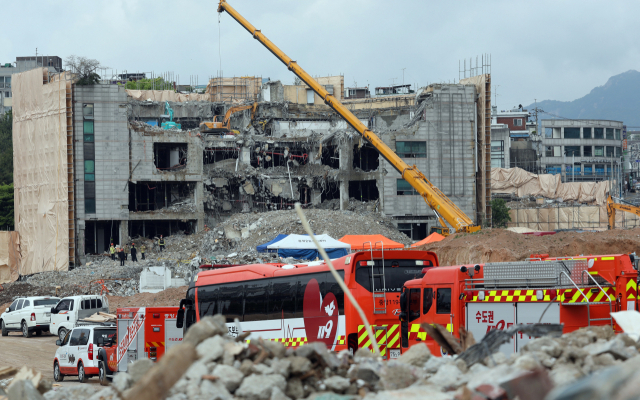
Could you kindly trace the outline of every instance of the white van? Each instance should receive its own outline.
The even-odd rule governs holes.
[[[83,295],[79,296],[74,296],[66,297],[59,301],[55,307],[51,308],[51,315],[50,332],[55,335],[58,335],[59,339],[63,340],[68,332],[74,328],[79,320],[86,318],[98,312],[109,313],[109,306],[108,301],[105,296],[99,295]]]

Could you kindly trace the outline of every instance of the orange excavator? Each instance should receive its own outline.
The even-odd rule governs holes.
[[[290,70],[323,99],[325,103],[337,113],[366,140],[400,173],[402,178],[408,182],[425,201],[435,214],[442,227],[432,227],[432,231],[440,233],[445,236],[455,232],[463,232],[470,233],[478,231],[481,227],[474,224],[473,220],[469,217],[439,189],[427,179],[423,173],[414,165],[410,166],[401,158],[386,144],[335,97],[331,94],[310,75],[266,37],[261,31],[257,29],[224,0],[220,0],[218,7],[218,13],[226,12],[241,25],[257,40],[262,44]]]
[[[640,216],[640,207],[635,206],[627,204],[617,203],[614,202],[613,198],[609,195],[607,199],[607,205],[606,205],[608,217],[608,229],[615,229],[615,224],[616,210],[618,210],[626,212]]]
[[[219,116],[215,116],[212,122],[207,121],[200,123],[200,131],[203,133],[220,133],[229,132],[230,130],[229,124],[231,115],[237,112],[249,109],[252,109],[251,120],[254,119],[256,110],[258,103],[254,102],[253,104],[249,105],[237,106],[229,108],[224,117],[222,121],[217,120]]]

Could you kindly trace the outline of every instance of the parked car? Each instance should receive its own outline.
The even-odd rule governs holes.
[[[58,336],[60,340],[63,340],[68,332],[75,327],[78,321],[88,317],[98,312],[102,312],[109,313],[109,308],[108,301],[105,296],[97,295],[83,295],[81,296],[72,296],[64,298],[57,303],[51,310],[51,317],[50,332]]]
[[[0,323],[2,336],[7,336],[9,331],[21,331],[24,337],[30,337],[34,332],[39,335],[46,331],[50,331],[51,306],[57,304],[60,299],[56,297],[26,297],[17,299],[0,316]]]
[[[110,326],[100,325],[80,325],[68,331],[63,339],[59,339],[55,342],[59,347],[56,351],[54,358],[53,368],[54,380],[57,382],[63,381],[65,376],[77,376],[79,382],[84,383],[90,378],[94,376],[98,376],[102,385],[107,384],[106,367],[105,360],[98,356],[101,347],[114,345],[116,338],[117,329],[115,324]]]

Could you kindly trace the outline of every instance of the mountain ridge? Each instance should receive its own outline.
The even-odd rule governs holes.
[[[566,101],[546,100],[537,102],[537,106],[546,112],[560,117],[572,119],[597,119],[621,121],[629,127],[637,127],[640,131],[640,71],[630,70],[610,77],[604,85],[595,87],[586,95],[572,101]],[[542,119],[554,118],[554,115],[542,114]],[[526,108],[532,110],[536,105],[534,102]]]

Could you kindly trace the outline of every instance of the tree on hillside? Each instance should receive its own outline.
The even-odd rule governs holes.
[[[507,207],[505,201],[498,198],[491,201],[492,213],[492,221],[493,227],[497,228],[502,227],[506,227],[508,222],[511,222],[511,218],[509,212],[511,208]]]
[[[97,69],[106,67],[100,64],[98,60],[88,58],[80,56],[71,55],[64,60],[69,69],[78,76],[78,80],[75,85],[91,85],[99,83],[100,77],[96,72]]]
[[[5,230],[14,230],[14,187],[12,183],[7,185],[0,185],[0,229]]]
[[[12,111],[9,111],[0,117],[0,184],[13,184],[13,156],[12,133]]]

